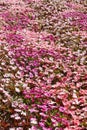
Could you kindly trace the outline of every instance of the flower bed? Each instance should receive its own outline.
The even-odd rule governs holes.
[[[77,2],[71,2],[63,0],[59,1],[51,0],[14,0],[13,2],[10,0],[6,1],[4,0],[0,0],[0,6],[1,10],[0,11],[0,129],[3,130],[53,130],[87,130],[87,21],[86,4],[85,0],[83,0],[82,4],[80,0]]]

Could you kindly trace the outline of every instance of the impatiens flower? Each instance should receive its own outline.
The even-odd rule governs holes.
[[[29,127],[29,130],[36,130],[38,129],[34,126],[33,125],[30,129]]]
[[[37,124],[37,122],[36,118],[31,118],[30,120],[31,124]]]
[[[18,127],[17,130],[23,130],[23,128],[22,127]]]
[[[15,88],[15,91],[19,93],[20,93],[20,89],[19,88]]]
[[[15,130],[15,128],[9,128],[9,130]]]
[[[16,120],[20,120],[21,119],[19,115],[17,114],[13,114],[15,115],[11,115],[11,118],[14,118]]]
[[[59,110],[61,112],[65,112],[64,107],[60,107]]]

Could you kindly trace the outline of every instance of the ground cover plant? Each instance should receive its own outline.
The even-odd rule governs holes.
[[[87,130],[87,4],[86,0],[0,0],[0,130]]]

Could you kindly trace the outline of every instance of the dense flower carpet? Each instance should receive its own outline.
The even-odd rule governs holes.
[[[0,130],[87,130],[87,0],[0,0]]]

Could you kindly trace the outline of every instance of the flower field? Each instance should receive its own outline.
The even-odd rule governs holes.
[[[85,0],[0,0],[0,130],[87,130],[87,1]]]

